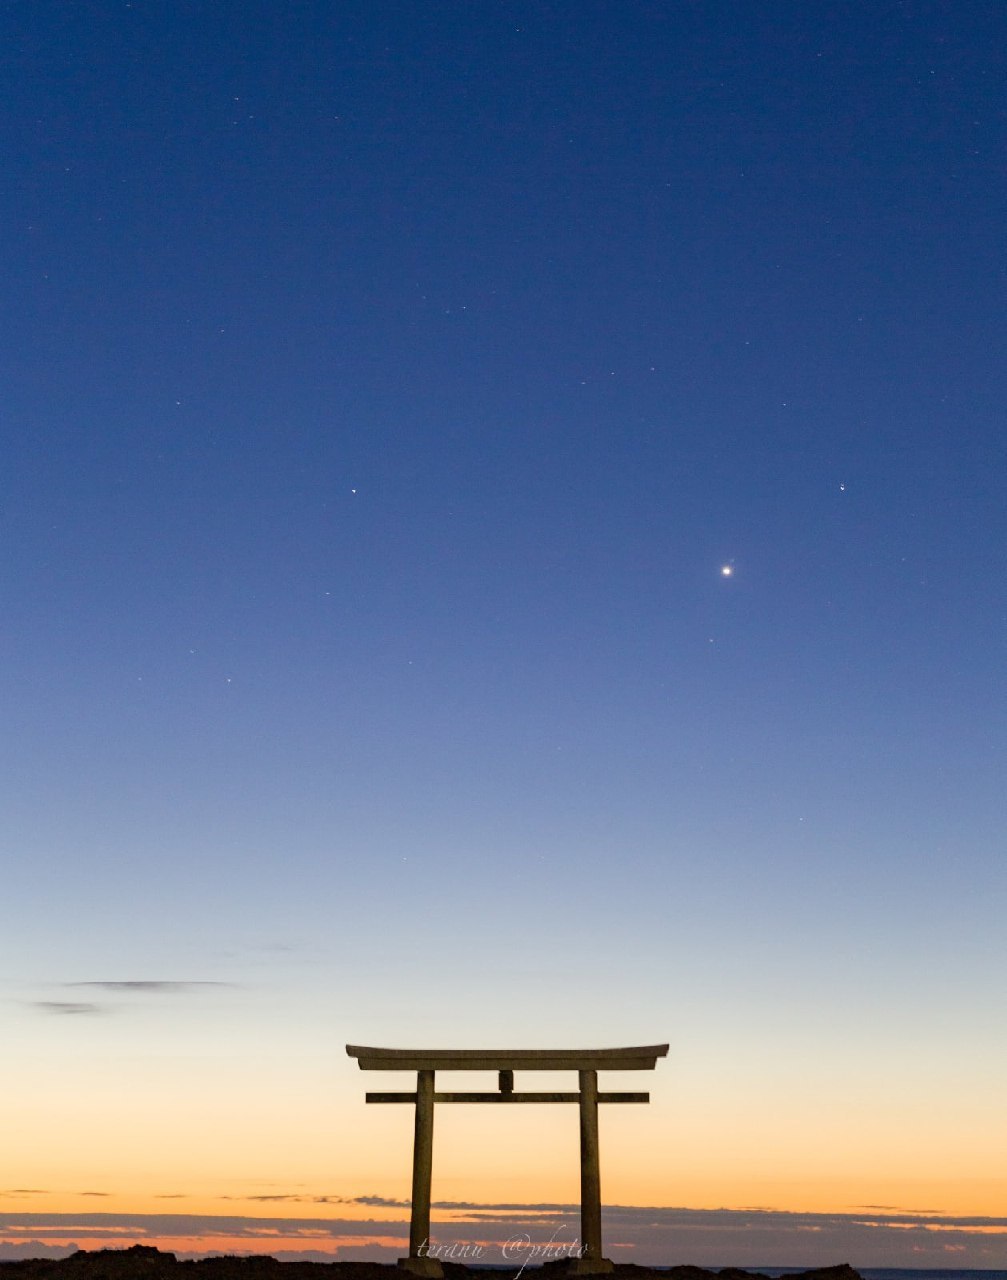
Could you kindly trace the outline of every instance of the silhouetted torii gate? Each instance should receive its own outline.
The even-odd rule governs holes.
[[[429,1241],[434,1104],[439,1103],[579,1103],[580,1117],[581,1194],[581,1256],[571,1259],[570,1272],[588,1274],[612,1270],[612,1262],[602,1257],[600,1177],[597,1108],[599,1103],[649,1103],[649,1093],[598,1093],[597,1070],[652,1070],[668,1050],[668,1045],[590,1050],[406,1050],[346,1045],[348,1055],[357,1059],[361,1070],[417,1070],[416,1092],[367,1092],[366,1103],[415,1103],[415,1119],[409,1256],[398,1263],[419,1276],[442,1276],[440,1261],[421,1252]],[[498,1072],[498,1092],[434,1092],[435,1072],[439,1070],[490,1070]],[[578,1092],[514,1092],[514,1071],[577,1070],[579,1079]]]

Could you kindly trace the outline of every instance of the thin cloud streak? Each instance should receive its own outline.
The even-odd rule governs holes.
[[[898,1213],[909,1214],[914,1216],[941,1215],[943,1211],[938,1208],[910,1208],[898,1206],[870,1204],[857,1207],[861,1211]]]
[[[30,1007],[47,1014],[59,1016],[88,1016],[101,1015],[107,1012],[107,1007],[93,1002],[36,1000],[27,1002]]]
[[[104,980],[100,981],[79,981],[62,984],[68,988],[95,988],[110,992],[125,993],[182,994],[200,991],[207,988],[233,988],[235,984],[221,981],[203,980]]]
[[[350,1198],[333,1195],[322,1195],[287,1193],[271,1193],[237,1196],[223,1195],[220,1200],[247,1203],[252,1202],[261,1203],[276,1202],[310,1204],[340,1204],[371,1203],[378,1204],[385,1203],[378,1198]],[[389,1204],[398,1203],[389,1201]]]
[[[858,1267],[939,1267],[999,1269],[1007,1267],[1007,1217],[946,1217],[899,1212],[790,1213],[781,1211],[615,1206],[603,1211],[606,1251],[615,1260],[657,1265],[689,1263],[708,1266],[815,1266],[847,1261]],[[409,1226],[405,1216],[388,1222],[374,1219],[257,1217],[174,1214],[17,1214],[0,1215],[0,1233],[31,1235],[43,1241],[137,1241],[206,1252],[247,1244],[250,1253],[283,1244],[289,1256],[321,1252],[330,1258],[384,1255],[399,1240],[404,1248]],[[431,1234],[435,1244],[482,1244],[490,1258],[509,1240],[525,1237],[532,1243],[578,1240],[579,1206],[550,1204],[492,1204],[445,1209],[440,1212],[452,1215],[435,1221]],[[379,1196],[359,1196],[346,1203],[396,1205]]]

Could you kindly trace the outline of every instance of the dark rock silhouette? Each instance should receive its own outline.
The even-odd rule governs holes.
[[[174,1254],[151,1246],[135,1245],[125,1249],[80,1250],[62,1260],[34,1259],[0,1263],[0,1280],[403,1280],[404,1270],[392,1264],[350,1261],[326,1263],[310,1262],[280,1262],[269,1256],[229,1256],[179,1261]],[[610,1276],[627,1280],[764,1280],[760,1273],[730,1267],[718,1271],[692,1266],[678,1266],[657,1270],[635,1264],[617,1264]],[[520,1267],[473,1268],[444,1261],[445,1280],[509,1280]],[[788,1274],[784,1280],[863,1280],[859,1273],[846,1264]],[[523,1276],[554,1280],[563,1275],[565,1259],[557,1259],[537,1267],[527,1266]]]

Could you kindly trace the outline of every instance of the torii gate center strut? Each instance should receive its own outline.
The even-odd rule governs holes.
[[[598,1103],[648,1103],[649,1093],[598,1093],[598,1070],[652,1070],[669,1049],[666,1045],[588,1050],[405,1050],[347,1045],[347,1054],[357,1059],[361,1070],[417,1070],[416,1092],[367,1092],[366,1103],[415,1103],[415,1118],[409,1255],[398,1264],[419,1276],[442,1277],[441,1261],[429,1254],[433,1121],[435,1103],[579,1103],[580,1118],[581,1196],[581,1255],[570,1259],[571,1274],[594,1274],[612,1270],[613,1263],[602,1256],[598,1112]],[[578,1071],[578,1092],[515,1092],[514,1071]],[[435,1072],[488,1070],[498,1072],[497,1092],[435,1092]]]

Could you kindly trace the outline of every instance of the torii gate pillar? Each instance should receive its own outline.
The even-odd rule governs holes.
[[[347,1045],[347,1053],[365,1070],[417,1070],[416,1092],[366,1093],[367,1103],[413,1102],[415,1111],[409,1255],[398,1264],[419,1277],[443,1277],[441,1261],[429,1252],[434,1103],[509,1103],[574,1102],[579,1105],[581,1178],[581,1241],[579,1253],[569,1258],[569,1274],[588,1275],[612,1271],[613,1263],[602,1255],[598,1103],[648,1103],[648,1093],[598,1093],[598,1070],[652,1070],[668,1050],[668,1045],[594,1050],[398,1050]],[[514,1070],[577,1070],[579,1092],[514,1092]],[[435,1092],[436,1070],[492,1070],[498,1072],[499,1091],[479,1093]]]
[[[423,1250],[429,1245],[434,1109],[434,1070],[420,1070],[417,1074],[417,1083],[415,1111],[409,1259],[433,1265],[434,1271],[427,1267],[421,1268],[420,1274],[442,1274],[440,1260],[423,1255]]]

